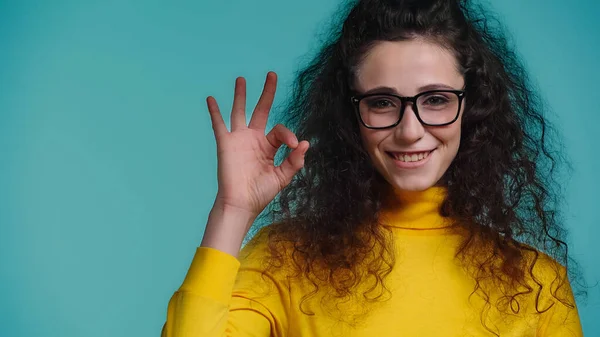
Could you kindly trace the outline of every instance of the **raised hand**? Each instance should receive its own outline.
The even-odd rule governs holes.
[[[251,219],[255,218],[275,197],[285,186],[289,184],[293,177],[304,165],[304,156],[309,146],[307,141],[299,142],[297,138],[291,131],[281,124],[276,125],[265,137],[265,130],[269,113],[273,102],[276,89],[277,75],[273,72],[268,72],[263,91],[251,118],[250,123],[246,125],[245,109],[246,101],[246,84],[244,78],[237,78],[235,88],[234,100],[231,115],[231,131],[228,131],[216,101],[213,97],[208,97],[207,102],[217,146],[218,168],[218,191],[215,203],[215,207],[240,214],[245,214]],[[274,166],[274,156],[283,143],[293,150],[280,166]]]

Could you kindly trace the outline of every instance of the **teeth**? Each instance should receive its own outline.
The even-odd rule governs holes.
[[[428,157],[429,153],[430,152],[424,152],[410,155],[406,155],[398,153],[393,153],[394,158],[397,160],[405,162],[414,162],[422,160]]]

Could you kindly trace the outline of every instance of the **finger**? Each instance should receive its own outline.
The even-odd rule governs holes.
[[[237,77],[235,85],[234,98],[231,116],[231,131],[246,127],[246,118],[245,114],[246,100],[246,80],[242,77]]]
[[[277,124],[266,136],[268,141],[274,148],[276,151],[282,144],[286,144],[289,148],[296,148],[298,144],[298,140],[294,133],[287,128],[281,124]]]
[[[207,99],[207,104],[209,112],[211,119],[213,131],[216,138],[220,137],[223,134],[227,133],[228,131],[215,98],[210,95]]]
[[[284,162],[277,168],[280,172],[280,176],[283,177],[284,183],[286,185],[290,183],[293,177],[304,165],[305,155],[309,147],[308,141],[304,140],[298,144],[298,145],[288,156]]]
[[[269,72],[267,75],[262,93],[256,107],[253,112],[249,126],[250,128],[260,130],[265,130],[267,122],[269,113],[273,103],[276,90],[277,80],[277,76],[275,72]]]

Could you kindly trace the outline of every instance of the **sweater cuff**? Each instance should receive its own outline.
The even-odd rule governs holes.
[[[235,257],[231,255],[213,248],[205,247],[198,247],[189,270],[183,283],[179,290],[182,292],[189,292],[227,304],[230,302],[233,288],[240,265],[240,263]]]

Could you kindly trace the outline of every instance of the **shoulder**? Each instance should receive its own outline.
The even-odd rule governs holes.
[[[555,258],[548,254],[530,246],[526,246],[527,248],[524,252],[526,265],[531,271],[532,277],[536,277],[542,280],[546,280],[566,277],[567,271],[566,267]]]
[[[539,294],[539,309],[543,310],[552,306],[557,303],[569,306],[574,305],[574,299],[572,289],[569,280],[567,267],[558,261],[553,257],[539,250],[535,250],[528,253],[526,258],[528,271],[525,275],[533,289],[535,293]]]
[[[256,230],[249,241],[244,245],[240,252],[238,259],[243,267],[249,267],[261,269],[269,269],[272,271],[280,269],[289,269],[294,246],[292,242],[283,238],[277,230],[276,224],[269,224]]]

